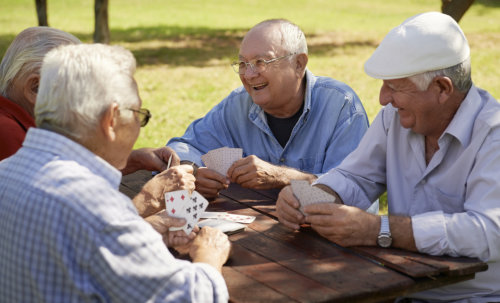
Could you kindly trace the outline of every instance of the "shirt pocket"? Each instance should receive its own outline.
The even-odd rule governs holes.
[[[434,198],[432,202],[434,210],[441,210],[445,213],[451,214],[449,213],[464,212],[464,201],[465,199],[463,195],[458,195],[454,193],[445,193],[442,189],[438,187],[433,187],[433,194]]]

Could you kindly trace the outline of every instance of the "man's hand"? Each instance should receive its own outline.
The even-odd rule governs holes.
[[[186,223],[185,219],[175,218],[168,216],[167,211],[161,211],[144,219],[151,224],[154,229],[163,236],[163,240],[167,246],[176,248],[188,245],[195,237],[198,230],[197,226],[188,236],[183,230],[175,231],[169,231],[169,227],[182,227]]]
[[[178,156],[173,149],[165,146],[158,148],[143,148],[132,151],[127,161],[127,165],[122,171],[123,175],[129,174],[141,169],[145,170],[154,171],[162,171],[166,170],[170,157],[172,157],[171,162],[171,167],[174,166],[179,165],[180,161]]]
[[[317,177],[312,174],[302,172],[296,169],[284,166],[278,166],[262,160],[253,154],[234,162],[232,166],[228,170],[228,176],[231,182],[237,183],[246,188],[261,189],[266,189],[281,188],[290,184],[290,180],[294,179],[299,180],[307,180],[310,182],[314,181]]]
[[[279,221],[286,226],[292,229],[297,230],[300,228],[300,224],[306,223],[305,222],[303,214],[299,211],[300,203],[294,195],[291,186],[287,186],[283,188],[279,194],[276,204],[276,209]]]
[[[228,170],[228,175],[231,182],[237,183],[246,188],[263,189],[279,188],[287,184],[287,179],[281,168],[262,160],[255,155],[251,155],[234,162],[232,166]]]
[[[134,197],[133,201],[139,213],[143,217],[147,217],[165,208],[165,202],[164,197],[166,192],[178,190],[187,190],[191,192],[195,189],[195,178],[192,173],[194,169],[189,165],[177,165],[157,175],[145,184],[142,189],[136,197]]]
[[[200,262],[209,264],[216,268],[219,272],[222,270],[222,266],[227,260],[231,248],[227,235],[216,229],[208,227],[203,227],[191,244],[189,253],[193,262]]]
[[[206,198],[213,198],[218,196],[220,191],[227,188],[230,182],[226,177],[220,174],[213,170],[209,169],[205,167],[199,167],[196,174],[196,190]]]
[[[306,214],[305,221],[311,224],[311,227],[322,236],[333,242],[345,247],[362,245],[371,246],[376,245],[376,241],[380,227],[380,220],[378,216],[366,212],[358,208],[334,203],[318,203],[305,206],[304,211]]]

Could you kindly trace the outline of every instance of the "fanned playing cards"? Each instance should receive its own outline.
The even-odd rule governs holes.
[[[331,203],[335,202],[335,197],[332,195],[324,191],[319,188],[311,186],[308,181],[304,180],[291,180],[291,184],[292,190],[294,194],[297,198],[299,200],[300,206],[299,210],[304,214],[304,209],[303,211],[304,206],[316,203],[327,203],[331,202]]]
[[[201,156],[201,158],[207,168],[214,170],[220,174],[226,176],[228,170],[234,162],[242,158],[242,148],[235,148],[223,147],[216,149],[212,150],[205,154]]]
[[[165,198],[166,210],[169,216],[173,217],[186,219],[186,224],[182,227],[171,227],[169,231],[184,230],[187,235],[189,235],[196,224],[207,207],[209,203],[202,195],[195,191],[190,195],[188,190],[179,190],[177,191],[169,192],[165,194]]]

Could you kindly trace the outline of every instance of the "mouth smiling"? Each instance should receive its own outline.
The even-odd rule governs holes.
[[[262,83],[260,84],[252,85],[251,87],[255,90],[260,90],[265,88],[265,86],[266,88],[268,84],[266,83]]]

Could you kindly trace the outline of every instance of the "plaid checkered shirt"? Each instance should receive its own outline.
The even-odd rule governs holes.
[[[63,136],[46,130],[31,128],[21,148],[16,154],[0,163],[0,302],[7,302],[213,302],[228,302],[228,293],[225,283],[219,272],[209,265],[174,259],[162,241],[161,235],[139,216],[131,200],[117,191],[122,174],[106,162],[77,143]]]

